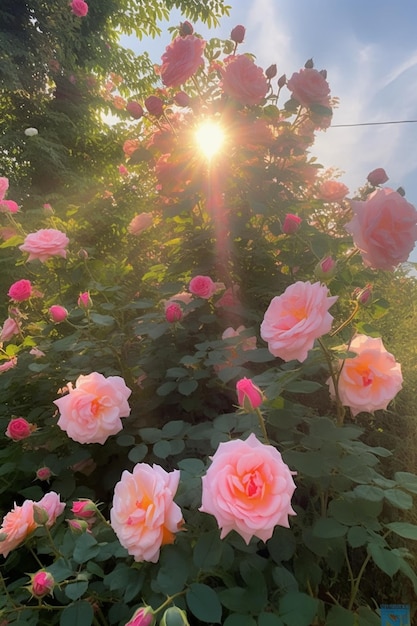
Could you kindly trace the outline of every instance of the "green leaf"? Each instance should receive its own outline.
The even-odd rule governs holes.
[[[355,626],[355,615],[350,611],[340,606],[333,606],[330,610],[328,614],[326,619],[325,626]]]
[[[153,451],[156,456],[163,459],[167,458],[171,453],[171,446],[169,441],[165,440],[161,440],[161,441],[156,442],[153,447]]]
[[[143,441],[147,443],[153,444],[162,439],[162,431],[156,428],[142,428],[139,430],[139,434]]]
[[[356,548],[362,546],[366,544],[368,540],[368,534],[364,528],[360,526],[352,526],[348,532],[347,538],[348,542],[351,547]]]
[[[99,314],[100,313],[91,312],[90,315],[90,319],[96,324],[100,326],[111,327],[115,323],[115,319],[112,316]]]
[[[389,489],[385,491],[385,498],[389,503],[398,508],[407,510],[413,508],[413,499],[409,494],[402,491],[398,489]]]
[[[357,621],[358,626],[381,626],[381,618],[374,612],[368,607],[359,607],[357,611],[358,619],[358,623]]]
[[[162,431],[163,434],[168,437],[176,437],[180,435],[185,427],[189,426],[182,420],[173,420],[168,422],[163,426]]]
[[[376,543],[368,543],[368,551],[376,565],[384,572],[391,577],[399,570],[401,563],[402,559],[392,551],[388,549],[382,547]]]
[[[178,390],[182,395],[187,396],[191,395],[198,387],[198,383],[197,381],[193,379],[188,379],[190,380],[185,380],[180,382],[178,385]]]
[[[73,626],[78,625],[87,626],[91,626],[94,616],[93,606],[88,601],[80,601],[66,607],[61,613],[60,622],[60,626]]]
[[[121,434],[123,435],[119,435],[116,439],[117,444],[122,447],[127,447],[131,446],[135,444],[135,437],[131,435],[125,434]]]
[[[283,561],[289,561],[294,554],[296,549],[296,541],[293,533],[291,529],[280,526],[276,526],[272,537],[267,542],[267,547],[274,561],[279,564]]]
[[[339,522],[332,518],[319,518],[313,527],[313,535],[322,539],[330,539],[344,536],[347,531],[347,527]]]
[[[394,522],[386,524],[386,527],[398,535],[404,538],[408,539],[417,540],[417,525],[405,522]]]
[[[138,463],[142,461],[145,457],[148,451],[147,445],[143,444],[138,444],[140,445],[136,446],[129,451],[128,456],[129,460],[133,462],[134,463]]]
[[[280,616],[285,624],[288,626],[310,626],[316,614],[318,606],[318,600],[311,597],[306,594],[297,592],[291,592],[281,598],[279,608]]]
[[[220,539],[218,529],[205,533],[200,536],[194,548],[193,559],[196,566],[200,569],[206,570],[218,565],[221,559],[223,551],[223,543]]]
[[[261,613],[258,617],[258,626],[284,626],[284,624],[278,615],[273,613],[269,613],[263,612],[265,613]]]
[[[67,597],[71,600],[75,601],[82,597],[82,596],[88,588],[88,581],[78,581],[73,583],[66,585],[65,589],[65,593]]]
[[[186,594],[186,599],[189,609],[194,615],[198,619],[204,622],[211,623],[221,623],[222,609],[221,604],[218,596],[212,588],[204,584],[196,583],[192,583],[189,588]]]
[[[157,388],[156,392],[158,396],[163,397],[167,396],[173,391],[177,388],[177,383],[173,381],[167,381],[161,385]]]
[[[228,616],[225,621],[223,626],[258,626],[254,618],[248,615],[234,613],[234,614]]]
[[[73,554],[73,557],[76,562],[80,564],[84,563],[93,558],[98,554],[100,550],[100,546],[96,540],[92,535],[88,533],[84,533],[77,538]]]
[[[417,494],[417,475],[407,472],[398,472],[393,476],[397,482],[402,488],[406,489],[411,492]]]
[[[378,487],[373,486],[369,485],[359,485],[354,488],[353,493],[360,498],[374,502],[378,502],[383,500],[384,496],[384,490]]]
[[[275,567],[272,572],[274,581],[279,591],[282,595],[286,593],[298,591],[298,583],[296,579],[292,573],[284,567]]]
[[[73,568],[69,564],[67,560],[60,558],[51,565],[47,567],[47,571],[51,573],[57,583],[61,582],[66,579],[73,575]]]

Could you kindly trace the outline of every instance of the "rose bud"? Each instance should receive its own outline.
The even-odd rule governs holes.
[[[315,270],[315,276],[320,280],[324,281],[329,280],[335,276],[337,269],[337,262],[330,256],[326,256],[316,265]]]
[[[287,81],[286,74],[283,74],[278,80],[278,87],[280,88],[284,87]]]
[[[176,303],[172,303],[167,306],[165,311],[165,315],[167,322],[172,323],[173,323],[177,322],[181,320],[183,316],[182,310],[180,305]]]
[[[90,519],[95,516],[98,511],[97,506],[92,501],[87,499],[87,500],[74,501],[71,510],[76,516],[82,519]]]
[[[237,44],[239,44],[243,42],[245,35],[246,30],[244,26],[240,25],[236,25],[232,30],[229,38]]]
[[[364,306],[368,306],[372,301],[372,287],[369,283],[362,289],[358,287],[354,290],[352,295],[358,302],[360,304]]]
[[[307,60],[304,66],[307,69],[313,69],[314,67],[314,63],[312,58],[311,58]]]
[[[377,186],[382,184],[388,181],[388,177],[384,169],[382,168],[377,168],[369,173],[367,177],[368,182],[373,186]]]
[[[260,389],[249,379],[245,377],[239,380],[236,384],[236,388],[238,399],[239,406],[243,408],[247,412],[251,412],[262,404],[263,400],[263,395]]]
[[[29,589],[31,593],[34,597],[41,598],[47,594],[51,594],[55,584],[55,581],[53,577],[50,573],[43,570],[40,570],[31,576],[31,585]]]
[[[92,305],[92,301],[88,290],[87,292],[80,293],[77,303],[80,308],[89,309]]]
[[[51,478],[52,474],[52,472],[49,467],[44,466],[44,467],[39,468],[36,472],[36,478],[39,480],[43,481],[47,481]]]
[[[184,21],[186,22],[180,22],[179,31],[179,36],[184,37],[188,35],[192,35],[194,31],[193,25],[188,21]]]
[[[138,608],[132,617],[124,626],[153,626],[155,623],[155,619],[153,611],[150,606],[147,606]]]
[[[68,316],[68,312],[66,308],[62,306],[58,305],[52,305],[49,309],[49,313],[51,318],[55,323],[59,323],[65,320]]]
[[[265,70],[265,74],[268,79],[270,80],[276,76],[277,74],[277,68],[276,64],[272,64]]]
[[[126,109],[134,119],[139,119],[143,116],[144,112],[143,108],[138,102],[134,101],[129,101],[126,106]]]
[[[175,104],[182,107],[186,107],[190,106],[191,100],[190,96],[184,92],[180,91],[175,94],[174,99]]]
[[[153,95],[148,97],[145,101],[145,105],[147,109],[150,114],[156,117],[161,117],[163,113],[163,101],[158,97]]]
[[[285,216],[284,221],[282,225],[282,232],[285,234],[294,234],[299,229],[302,219],[298,216],[290,213]]]
[[[167,609],[164,613],[160,622],[160,626],[190,626],[187,618],[186,611],[182,610],[175,606],[174,606]]]

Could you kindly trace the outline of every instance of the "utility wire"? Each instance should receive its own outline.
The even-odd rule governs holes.
[[[353,127],[360,126],[383,125],[400,124],[411,123],[417,123],[417,120],[397,120],[399,121],[395,121],[373,122],[360,123],[344,124],[333,124],[330,126],[331,128],[342,127]]]

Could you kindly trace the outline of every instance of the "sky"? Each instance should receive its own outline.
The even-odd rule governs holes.
[[[417,123],[338,127],[339,124],[361,124],[392,121],[417,120],[417,0],[284,0],[228,0],[227,4],[231,6],[230,17],[222,18],[220,28],[208,30],[203,24],[195,24],[196,31],[204,37],[228,38],[233,27],[240,23],[246,27],[245,41],[239,48],[240,53],[249,52],[255,54],[257,64],[265,69],[274,62],[278,66],[278,76],[284,73],[289,77],[304,66],[307,59],[313,58],[316,69],[326,69],[332,95],[340,99],[339,107],[334,110],[332,125],[326,132],[318,133],[316,142],[311,152],[324,167],[335,167],[343,172],[340,180],[346,184],[352,193],[365,183],[367,174],[375,168],[384,167],[390,180],[384,185],[396,189],[401,186],[405,189],[407,200],[417,207]],[[168,26],[177,24],[185,19],[177,12],[172,12],[170,23],[162,24],[164,34],[159,41],[145,40],[128,45],[139,52],[147,50],[155,63],[159,63],[161,55],[171,36],[167,30]],[[417,263],[417,247],[409,258]]]

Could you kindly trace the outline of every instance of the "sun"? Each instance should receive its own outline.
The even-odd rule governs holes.
[[[201,124],[198,127],[195,134],[196,142],[200,151],[202,152],[207,159],[211,159],[215,154],[219,152],[223,145],[225,140],[225,133],[221,126],[215,121],[206,120]]]

